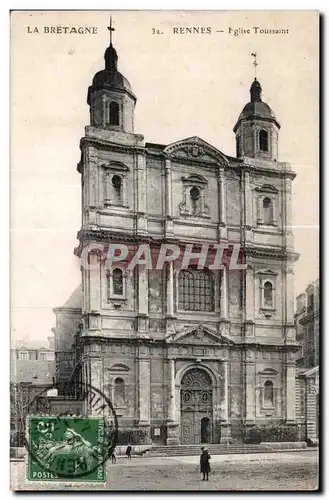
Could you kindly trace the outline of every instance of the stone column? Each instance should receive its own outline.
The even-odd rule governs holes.
[[[165,236],[173,236],[173,223],[172,216],[173,218],[172,207],[172,172],[171,161],[168,156],[165,160]]]
[[[255,406],[256,402],[255,397],[256,377],[255,366],[255,362],[245,360],[245,384],[244,388],[245,392],[245,422],[246,426],[255,424]]]
[[[222,361],[223,377],[223,390],[221,406],[220,412],[221,416],[221,423],[220,421],[221,429],[221,441],[220,439],[221,444],[231,442],[231,427],[229,415],[229,379],[230,381],[229,372],[229,361],[226,359]]]
[[[228,293],[227,272],[227,267],[223,265],[223,269],[220,271],[221,275],[220,299],[220,314],[222,319],[227,320],[228,318]]]
[[[177,435],[178,426],[177,422],[176,407],[176,398],[175,375],[175,359],[168,359],[168,407],[167,430],[167,434],[166,445],[177,445],[181,443]]]
[[[286,422],[290,424],[296,424],[295,410],[296,402],[295,403],[296,394],[295,381],[296,377],[295,362],[288,362],[286,368]]]

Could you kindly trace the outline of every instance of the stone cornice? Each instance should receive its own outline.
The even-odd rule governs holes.
[[[259,247],[249,247],[245,246],[247,247],[242,247],[246,256],[259,257],[267,257],[279,259],[283,260],[294,261],[298,260],[300,254],[293,252],[285,250],[272,248],[268,247],[267,248]]]
[[[112,93],[126,94],[136,103],[137,99],[136,95],[130,90],[127,88],[123,88],[112,84],[110,85],[106,83],[105,83],[101,85],[102,86],[92,84],[92,85],[88,87],[87,99],[87,103],[90,107],[92,104],[92,99],[93,95],[103,95],[104,91],[109,91]]]
[[[127,338],[115,337],[84,336],[79,339],[80,344],[90,344],[94,343],[109,344],[123,344],[139,346],[140,345],[146,345],[150,347],[160,347],[166,349],[179,346],[182,347],[193,346],[195,347],[200,345],[194,342],[189,343],[176,341],[168,343],[165,338],[161,339],[134,337]],[[202,343],[201,345],[210,348],[222,348],[235,350],[239,349],[240,350],[244,349],[249,351],[253,349],[265,351],[274,350],[284,352],[296,352],[300,350],[300,344],[287,344],[279,343],[267,344],[262,344],[255,342],[250,342],[246,343],[242,341],[240,342],[236,341],[235,343],[225,344],[206,344]]]
[[[133,144],[121,144],[112,142],[99,137],[85,136],[80,139],[80,149],[82,150],[85,145],[95,146],[110,151],[125,153],[136,153],[160,159],[169,159],[173,162],[186,165],[202,166],[208,168],[232,170],[240,174],[242,170],[270,177],[286,177],[292,180],[296,177],[296,173],[291,170],[279,170],[279,162],[270,166],[265,166],[257,165],[252,163],[246,162],[244,158],[237,158],[225,155],[219,152],[226,161],[210,161],[205,159],[201,156],[196,158],[189,156],[185,158],[175,155],[175,151],[165,150],[170,146],[164,146],[164,148],[156,151],[151,149],[148,142],[144,146]],[[79,161],[78,168],[79,172],[82,166]],[[140,136],[137,133],[132,135]],[[216,149],[211,146],[214,151]]]
[[[244,158],[241,159],[242,163],[243,163],[240,168],[251,173],[255,173],[261,175],[265,175],[268,177],[283,177],[290,178],[292,181],[296,176],[297,174],[291,170],[287,170],[279,169],[280,162],[271,162],[271,166],[261,165],[257,165],[252,163],[246,162]],[[250,162],[254,159],[250,158]]]
[[[54,308],[51,310],[55,313],[60,312],[62,312],[74,314],[82,314],[82,309],[80,308],[71,307],[61,306],[61,307]]]
[[[139,145],[131,144],[120,144],[116,143],[103,139],[95,137],[90,137],[86,136],[81,138],[80,143],[80,149],[83,150],[83,147],[89,145],[89,146],[100,147],[104,150],[113,151],[113,152],[130,153],[145,154],[146,152],[145,148]]]
[[[194,242],[190,240],[186,240],[175,238],[154,238],[151,236],[132,234],[128,234],[116,233],[111,229],[106,230],[102,229],[81,229],[77,234],[77,238],[81,243],[91,240],[105,242],[119,242],[125,242],[138,245],[142,243],[147,244],[151,244],[155,246],[161,246],[162,243],[177,244],[183,246],[192,243],[197,248],[202,246],[202,244],[207,243],[210,245],[219,243],[216,241],[209,241],[209,240]],[[299,257],[298,253],[286,251],[281,249],[257,247],[245,247],[241,246],[246,256],[251,257],[258,257],[260,258],[267,257],[275,259],[291,261],[296,261]],[[79,250],[81,251],[81,245],[75,250],[75,255],[79,255]],[[228,242],[229,245],[232,245],[236,242]]]

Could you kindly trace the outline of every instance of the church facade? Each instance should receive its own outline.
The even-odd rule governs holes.
[[[291,186],[295,175],[289,164],[278,160],[278,148],[280,125],[271,108],[262,100],[260,83],[255,79],[250,88],[250,100],[239,115],[234,128],[236,139],[236,157],[228,156],[199,137],[191,137],[166,145],[145,142],[143,135],[134,133],[134,114],[136,99],[129,82],[118,70],[118,56],[111,42],[105,53],[105,68],[95,75],[89,88],[87,100],[90,110],[90,122],[80,143],[81,157],[78,167],[81,178],[82,200],[82,222],[76,255],[81,258],[87,254],[89,266],[81,264],[82,284],[72,303],[54,310],[57,318],[56,335],[57,374],[59,381],[69,377],[75,365],[82,382],[100,389],[113,402],[120,428],[142,429],[153,443],[172,444],[222,443],[241,438],[245,429],[252,425],[279,422],[295,425],[295,354],[298,349],[295,336],[293,283],[295,254],[291,222],[292,213]],[[139,265],[130,270],[131,253],[146,244],[155,260],[163,243],[190,253],[190,260],[184,268],[181,259],[165,261],[163,267]],[[103,257],[110,247],[128,249],[127,255],[107,268]],[[219,269],[212,265],[219,244],[229,249]],[[230,266],[230,249],[239,248],[239,266]],[[200,265],[200,253],[206,245],[207,259]]]

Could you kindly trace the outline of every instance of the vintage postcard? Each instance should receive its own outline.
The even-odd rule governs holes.
[[[11,296],[10,465],[12,490],[209,491],[316,491],[319,486],[318,460],[320,407],[319,378],[319,15],[318,11],[101,11],[12,11],[11,16]]]

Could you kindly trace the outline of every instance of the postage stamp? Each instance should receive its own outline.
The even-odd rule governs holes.
[[[115,448],[117,441],[117,418],[110,400],[98,390],[90,386],[84,388],[80,395],[79,401],[89,414],[73,415],[68,411],[54,415],[55,410],[52,398],[47,396],[51,391],[42,391],[33,398],[26,407],[28,411],[25,417],[25,446],[28,452],[27,475],[27,481],[53,481],[106,482],[106,461]],[[41,400],[42,406],[38,404]],[[78,384],[74,385],[78,388]]]
[[[103,482],[106,480],[106,459],[108,455],[108,442],[106,437],[103,418],[89,418],[85,419],[72,417],[38,417],[28,418],[28,479],[34,481],[57,480],[62,479]]]

